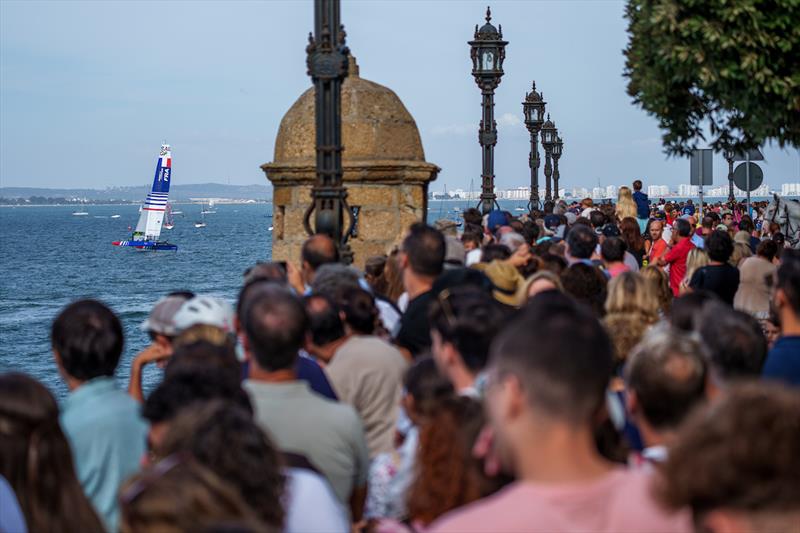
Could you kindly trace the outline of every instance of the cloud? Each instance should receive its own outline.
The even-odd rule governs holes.
[[[477,133],[478,128],[478,124],[452,124],[450,125],[436,126],[431,129],[431,133],[434,135],[443,136],[448,136],[452,135],[457,136],[463,136]]]
[[[497,125],[499,129],[507,126],[512,127],[520,125],[521,121],[518,116],[511,113],[505,113],[496,119]]]

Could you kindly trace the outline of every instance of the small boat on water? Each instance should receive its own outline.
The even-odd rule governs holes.
[[[88,216],[89,214],[87,211],[83,210],[78,210],[80,211],[73,212],[72,215],[75,216]]]
[[[207,225],[205,221],[205,211],[201,209],[200,215],[201,213],[201,220],[194,223],[195,228],[205,228]]]
[[[168,200],[171,177],[171,147],[164,142],[161,147],[151,190],[146,199],[144,205],[140,207],[140,216],[130,240],[116,241],[112,243],[114,246],[133,247],[140,250],[167,251],[177,251],[177,245],[159,240]]]
[[[111,215],[110,218],[115,219],[120,218],[121,215],[117,214],[113,214],[115,215]]]

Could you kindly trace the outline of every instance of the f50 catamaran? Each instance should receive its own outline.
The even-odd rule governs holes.
[[[130,240],[116,241],[111,243],[116,246],[125,246],[148,250],[158,250],[177,251],[177,245],[158,240],[160,235],[168,198],[171,176],[171,149],[169,145],[162,143],[151,190],[146,199],[145,204],[141,207],[140,217]]]

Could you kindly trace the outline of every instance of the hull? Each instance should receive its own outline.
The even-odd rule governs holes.
[[[169,243],[165,241],[150,241],[128,240],[123,241],[116,241],[112,243],[114,246],[127,247],[133,247],[139,249],[158,251],[177,251],[178,247],[177,245]]]

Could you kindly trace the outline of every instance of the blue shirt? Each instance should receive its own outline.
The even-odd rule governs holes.
[[[139,404],[124,392],[118,389],[112,377],[99,377],[85,383],[71,393],[65,401],[60,419],[62,427],[71,445],[77,475],[84,491],[109,531],[116,531],[119,512],[117,501],[120,485],[129,477],[138,471],[141,459],[146,450],[147,425],[141,417]]]
[[[778,339],[773,346],[768,355],[762,372],[762,376],[767,379],[774,380],[779,380],[795,387],[800,387],[800,336],[786,336]]]
[[[640,191],[635,191],[632,196],[637,206],[637,218],[642,219],[648,219],[650,214],[650,208],[648,196],[644,193]]]
[[[17,499],[15,492],[4,476],[0,476],[0,532],[17,533],[27,533],[26,523]]]
[[[688,215],[693,216],[695,213],[695,208],[693,204],[687,204],[682,208],[681,213],[683,215]]]

